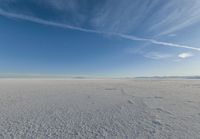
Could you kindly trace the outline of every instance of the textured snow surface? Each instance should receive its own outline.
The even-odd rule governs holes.
[[[63,139],[105,139],[191,139],[200,139],[200,81],[190,80],[122,80],[75,80],[37,79],[0,79],[0,139]]]

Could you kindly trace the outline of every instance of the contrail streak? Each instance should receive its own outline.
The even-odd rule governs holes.
[[[46,25],[58,27],[66,29],[76,30],[78,31],[92,33],[98,34],[102,34],[116,36],[126,39],[134,41],[138,41],[147,42],[158,45],[166,46],[171,47],[183,48],[192,50],[199,51],[200,53],[200,48],[184,45],[180,44],[165,42],[159,41],[152,39],[142,38],[134,36],[124,34],[120,33],[111,32],[107,32],[95,30],[82,28],[81,27],[77,27],[61,23],[57,23],[52,21],[49,21],[38,18],[25,15],[18,14],[14,13],[7,12],[1,9],[0,10],[0,15],[13,18],[24,20],[41,24]]]
[[[200,48],[189,46],[180,44],[165,42],[154,40],[152,39],[140,38],[133,36],[121,34],[118,34],[118,36],[120,36],[122,38],[130,40],[137,41],[149,42],[153,44],[165,46],[172,47],[182,48],[198,51],[200,51]]]

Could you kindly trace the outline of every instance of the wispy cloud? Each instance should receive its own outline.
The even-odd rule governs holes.
[[[97,8],[95,12],[94,18],[91,19],[94,26],[100,29],[122,32],[122,33],[141,31],[144,33],[151,33],[152,35],[159,36],[164,35],[171,34],[197,23],[200,22],[200,0],[169,0],[165,1],[159,0],[124,0],[120,1],[112,0],[108,0],[101,8]]]
[[[151,26],[152,25],[149,29],[151,31],[161,32],[157,34],[162,35],[170,34],[183,29],[199,22],[200,22],[200,1],[198,0],[168,0],[159,10],[159,12],[155,13],[152,19],[156,19],[152,22]]]
[[[185,53],[181,53],[177,56],[182,59],[186,59],[192,57],[194,55],[192,53],[186,52]]]
[[[148,52],[150,53],[146,53],[144,56],[144,57],[156,60],[165,59],[171,58],[174,57],[170,54],[168,54],[157,52]]]
[[[159,41],[152,39],[142,38],[125,34],[121,33],[111,32],[95,30],[91,29],[87,29],[79,27],[69,25],[61,23],[59,23],[42,19],[35,17],[28,16],[26,15],[13,13],[7,12],[1,9],[0,10],[0,15],[8,17],[10,17],[14,18],[28,21],[37,23],[46,25],[59,27],[61,28],[75,30],[85,32],[99,34],[110,35],[114,36],[118,36],[118,37],[134,41],[148,42],[149,43],[155,44],[161,46],[172,47],[188,49],[198,51],[200,52],[200,48],[198,48],[190,46],[179,44],[172,43]]]

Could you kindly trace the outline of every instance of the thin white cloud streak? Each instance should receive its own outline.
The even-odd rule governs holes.
[[[200,48],[190,46],[178,44],[166,42],[159,41],[151,39],[141,38],[140,38],[133,36],[121,34],[119,34],[117,35],[123,38],[135,41],[138,41],[149,42],[153,44],[165,46],[172,47],[182,48],[198,51],[200,51]]]
[[[58,23],[51,21],[44,20],[39,18],[29,16],[18,14],[6,12],[0,9],[0,15],[13,18],[24,20],[36,23],[45,25],[54,26],[62,28],[70,29],[84,32],[93,33],[100,33],[98,34],[102,33],[101,34],[104,32],[100,32],[95,30],[86,29],[78,27],[72,26],[66,24]]]
[[[144,57],[156,60],[164,59],[168,59],[174,57],[170,54],[168,54],[157,52],[150,52],[146,54],[144,54]]]
[[[46,25],[58,27],[66,29],[76,30],[78,31],[91,33],[100,34],[110,35],[114,36],[118,36],[118,37],[130,40],[135,41],[149,42],[153,44],[165,46],[172,47],[183,48],[198,51],[200,52],[200,48],[184,45],[172,43],[159,41],[151,39],[142,38],[134,36],[124,34],[120,33],[112,32],[107,32],[95,30],[82,28],[81,27],[77,27],[61,23],[57,23],[52,21],[49,21],[34,17],[24,15],[13,13],[7,12],[1,9],[0,10],[0,15],[4,16],[18,19],[23,20],[24,20],[36,23]]]

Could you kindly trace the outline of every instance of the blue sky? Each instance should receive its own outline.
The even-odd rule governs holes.
[[[0,74],[35,74],[83,76],[123,77],[144,76],[167,76],[176,75],[180,76],[185,75],[200,75],[200,0],[169,0],[165,1],[161,0],[98,0],[0,0]]]

